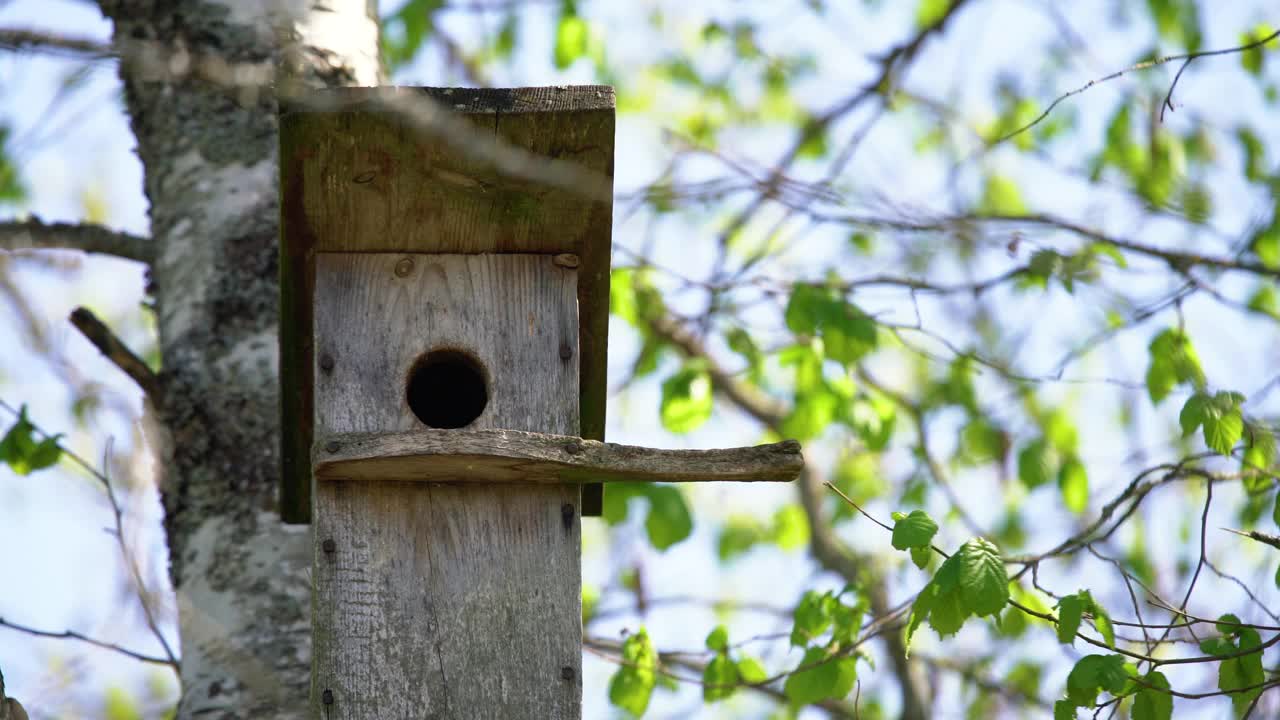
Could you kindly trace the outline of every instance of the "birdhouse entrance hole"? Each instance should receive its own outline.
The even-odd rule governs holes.
[[[441,429],[456,429],[468,426],[482,414],[489,400],[484,369],[476,359],[467,353],[455,350],[434,350],[423,355],[410,372],[407,387],[407,402],[414,415],[427,427]]]

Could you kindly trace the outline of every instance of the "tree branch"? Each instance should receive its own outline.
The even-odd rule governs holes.
[[[158,377],[143,360],[136,355],[98,318],[88,308],[78,307],[68,316],[70,321],[101,353],[134,381],[144,392],[154,407],[160,407],[162,398],[162,386]]]
[[[0,252],[23,250],[76,250],[88,253],[112,255],[118,257],[148,264],[152,262],[154,249],[151,241],[145,238],[121,232],[116,232],[99,225],[74,223],[45,223],[34,217],[25,221],[0,222]]]
[[[72,37],[39,30],[16,28],[0,28],[0,49],[19,52],[39,52],[65,56],[88,56],[92,59],[105,59],[115,54],[110,44],[87,38]]]
[[[823,568],[839,575],[847,581],[865,586],[870,600],[870,613],[877,617],[890,615],[891,611],[889,599],[882,579],[868,572],[865,561],[841,542],[824,516],[822,508],[822,479],[812,464],[807,462],[798,480],[801,503],[809,522],[811,533],[811,553]],[[650,328],[656,335],[688,356],[706,360],[713,388],[759,422],[777,433],[787,412],[786,405],[750,384],[740,381],[719,365],[699,339],[670,316],[660,315],[650,321]],[[907,720],[923,720],[929,717],[929,696],[922,678],[918,676],[908,659],[901,633],[887,632],[883,634],[887,651],[903,696],[902,719]]]

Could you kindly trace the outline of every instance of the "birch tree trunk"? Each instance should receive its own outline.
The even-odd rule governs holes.
[[[144,170],[155,256],[151,279],[157,304],[165,399],[160,415],[169,436],[160,461],[171,579],[177,592],[182,655],[180,718],[302,718],[307,703],[310,656],[309,529],[281,525],[275,506],[279,472],[277,349],[277,147],[275,103],[270,87],[221,87],[201,69],[222,68],[232,80],[260,77],[246,71],[278,68],[287,48],[293,74],[313,85],[376,85],[380,78],[376,0],[99,0],[103,11],[113,22],[127,109]]]

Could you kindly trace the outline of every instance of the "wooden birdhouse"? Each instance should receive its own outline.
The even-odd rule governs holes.
[[[802,462],[795,443],[727,451],[653,451],[591,442],[603,439],[614,126],[613,89],[589,86],[500,90],[373,88],[325,91],[281,111],[281,354],[283,450],[282,513],[287,521],[313,523],[313,713],[323,718],[578,718],[581,711],[580,517],[598,511],[600,480],[784,480],[794,477]]]

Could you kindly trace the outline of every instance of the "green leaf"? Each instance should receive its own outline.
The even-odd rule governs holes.
[[[572,12],[563,12],[559,19],[555,37],[554,54],[554,63],[556,68],[560,70],[566,69],[587,52],[589,41],[589,28],[587,23],[583,18]]]
[[[1143,684],[1140,684],[1134,699],[1131,715],[1131,720],[1168,720],[1172,719],[1173,699],[1168,692],[1170,685],[1166,677],[1158,671],[1153,671],[1142,677]]]
[[[383,22],[383,37],[384,55],[389,66],[394,69],[410,61],[435,30],[435,14],[444,4],[444,0],[410,0],[395,13],[387,17]]]
[[[809,284],[796,284],[793,288],[784,315],[786,325],[794,333],[798,335],[811,335],[816,332],[829,302],[828,294],[825,290]]]
[[[1211,409],[1205,409],[1203,420],[1203,436],[1206,443],[1210,448],[1224,455],[1229,455],[1232,448],[1239,442],[1243,435],[1244,423],[1238,402],[1220,402],[1216,396]]]
[[[727,562],[747,552],[758,543],[763,542],[767,536],[766,530],[754,517],[742,515],[736,515],[730,517],[720,532],[717,547],[718,556],[721,562]]]
[[[1087,471],[1084,465],[1075,455],[1068,457],[1059,469],[1058,483],[1065,507],[1074,514],[1080,515],[1087,509],[1089,490]]]
[[[1074,638],[1079,629],[1085,604],[1082,594],[1078,593],[1061,597],[1058,608],[1058,616],[1057,635],[1060,643],[1067,644],[1073,644]]]
[[[1273,40],[1263,45],[1242,51],[1241,56],[1242,67],[1248,72],[1256,76],[1261,75],[1265,56],[1264,49],[1273,49],[1280,46],[1280,41]],[[1257,42],[1273,34],[1275,30],[1272,26],[1266,23],[1260,23],[1241,35],[1240,44],[1247,45]]]
[[[0,205],[17,203],[23,201],[27,195],[27,190],[20,179],[17,166],[11,161],[12,153],[6,146],[10,132],[10,128],[0,124]]]
[[[1258,632],[1252,628],[1240,625],[1240,619],[1233,614],[1224,614],[1219,619],[1217,629],[1228,637],[1218,638],[1208,653],[1221,656],[1236,655],[1232,657],[1225,657],[1219,667],[1218,689],[1227,692],[1261,684],[1265,679],[1261,650],[1243,655],[1237,655],[1241,651],[1261,648],[1262,642]],[[1232,702],[1237,716],[1242,716],[1261,691],[1260,687],[1248,691],[1231,693]],[[1235,638],[1235,643],[1227,638]]]
[[[1076,720],[1077,716],[1076,711],[1077,706],[1066,700],[1059,700],[1054,703],[1053,710],[1053,720]]]
[[[663,426],[673,433],[687,433],[701,426],[710,418],[713,404],[713,393],[710,375],[701,363],[692,362],[663,382],[660,415]]]
[[[1154,338],[1149,347],[1150,362],[1146,378],[1147,388],[1153,404],[1157,404],[1167,396],[1175,386],[1188,382],[1198,389],[1204,385],[1204,376],[1199,363],[1198,357],[1188,337],[1179,330],[1171,328],[1163,331]]]
[[[1027,214],[1028,208],[1023,199],[1017,184],[1012,180],[1006,177],[990,173],[986,178],[978,209],[979,214],[999,216],[1019,216]]]
[[[1274,283],[1264,282],[1259,284],[1257,288],[1247,301],[1247,306],[1249,310],[1280,321],[1280,300],[1277,296]]]
[[[1009,599],[1008,578],[998,548],[986,539],[978,537],[970,540],[963,545],[957,554],[959,561],[959,586],[967,611],[979,616],[994,615],[1006,605]]]
[[[898,550],[905,550],[913,548],[922,548],[927,549],[938,529],[938,525],[925,511],[915,510],[896,521],[892,533],[891,545]]]
[[[656,681],[657,654],[644,627],[623,642],[622,663],[611,679],[609,689],[609,698],[611,703],[637,717],[642,716],[648,707]]]
[[[781,430],[782,436],[804,441],[819,436],[834,420],[838,409],[839,399],[824,386],[807,392],[796,392],[794,409],[783,419]]]
[[[26,406],[19,408],[19,416],[15,423],[0,440],[0,462],[6,463],[16,474],[23,476],[52,466],[58,462],[62,454],[62,450],[59,444],[60,435],[49,436],[37,441],[37,428],[28,420]]]
[[[691,514],[681,492],[674,486],[652,486],[647,494],[650,502],[650,508],[645,524],[646,531],[651,542],[657,550],[665,550],[690,536],[693,525]]]
[[[807,645],[830,627],[832,620],[830,610],[833,597],[828,593],[824,594],[811,590],[806,592],[793,612],[793,627],[790,637],[791,646],[803,647]]]
[[[1257,424],[1247,424],[1245,435],[1247,446],[1241,460],[1241,471],[1244,478],[1246,490],[1252,493],[1260,492],[1271,486],[1272,481],[1270,471],[1275,462],[1277,449],[1275,437],[1268,428]]]
[[[1244,156],[1245,176],[1251,181],[1261,181],[1266,175],[1266,147],[1256,133],[1250,127],[1242,125],[1236,129],[1235,134]]]
[[[896,417],[896,405],[889,399],[876,395],[874,396],[860,396],[854,400],[850,409],[850,418],[852,426],[869,450],[878,452],[886,448],[892,436]]]
[[[1251,241],[1250,248],[1256,254],[1263,265],[1270,269],[1280,268],[1280,203],[1278,203],[1277,211],[1271,223],[1267,227],[1260,229]]]
[[[1148,0],[1148,5],[1160,36],[1164,40],[1178,44],[1192,52],[1199,50],[1202,38],[1197,3],[1193,0]]]
[[[800,664],[801,669],[790,674],[784,685],[784,692],[791,704],[795,707],[819,702],[829,699],[842,699],[852,691],[856,678],[856,660],[852,657],[841,657],[829,658],[827,649],[816,647],[807,650]]]
[[[984,417],[980,416],[971,419],[961,430],[960,453],[965,463],[980,464],[1002,458],[1006,447],[1007,437],[1003,431]]]
[[[703,694],[705,702],[712,703],[729,697],[734,694],[738,680],[738,669],[726,652],[719,652],[705,668],[703,674]]]
[[[1094,625],[1102,636],[1104,641],[1109,648],[1115,649],[1115,636],[1113,626],[1108,614],[1102,606],[1095,601],[1089,596],[1090,611],[1093,616]]]
[[[1077,706],[1095,707],[1099,691],[1106,691],[1114,695],[1122,692],[1129,677],[1123,656],[1090,654],[1080,659],[1069,673],[1067,681],[1067,698]]]
[[[1211,399],[1203,393],[1195,393],[1188,398],[1179,414],[1179,421],[1184,436],[1189,435],[1204,423],[1206,410]]]
[[[136,702],[122,688],[112,687],[107,690],[103,716],[104,720],[142,720],[143,716]]]
[[[1018,474],[1020,482],[1029,489],[1033,489],[1047,483],[1058,472],[1058,458],[1056,453],[1045,438],[1041,437],[1027,444],[1020,452],[1018,456]]]
[[[1037,280],[1037,285],[1043,288],[1047,288],[1047,281],[1063,269],[1063,256],[1051,249],[1041,249],[1032,254],[1027,266],[1027,275]]]
[[[683,496],[676,487],[668,485],[655,485],[648,483],[617,482],[611,484],[604,500],[602,517],[611,526],[625,521],[628,515],[629,501],[634,498],[644,498],[648,505],[645,521],[646,532],[655,549],[664,550],[688,537],[692,530],[692,517]]]
[[[745,655],[740,657],[737,663],[737,670],[742,682],[749,684],[757,684],[765,682],[769,677],[762,663],[758,659]]]
[[[712,630],[708,635],[706,639],[706,647],[710,650],[720,652],[728,650],[728,630],[722,623]]]
[[[876,348],[878,341],[877,329],[874,320],[852,304],[836,299],[831,306],[822,328],[822,336],[827,356],[835,361],[848,365],[855,362]],[[876,408],[877,413],[882,411]]]
[[[916,12],[916,28],[923,29],[931,27],[945,17],[952,4],[953,0],[919,0]]]
[[[932,557],[932,553],[930,547],[912,547],[910,550],[910,556],[914,565],[920,569],[925,569],[928,565]]]
[[[863,231],[855,231],[849,235],[849,241],[860,254],[869,255],[873,252],[874,242],[873,236]]]
[[[770,534],[770,539],[781,549],[790,551],[800,549],[807,546],[810,538],[810,530],[807,516],[803,508],[799,504],[789,503],[778,509],[773,518],[773,524]]]
[[[957,633],[971,614],[966,607],[960,589],[956,588],[949,591],[939,591],[934,601],[929,617],[930,626],[942,637]]]

